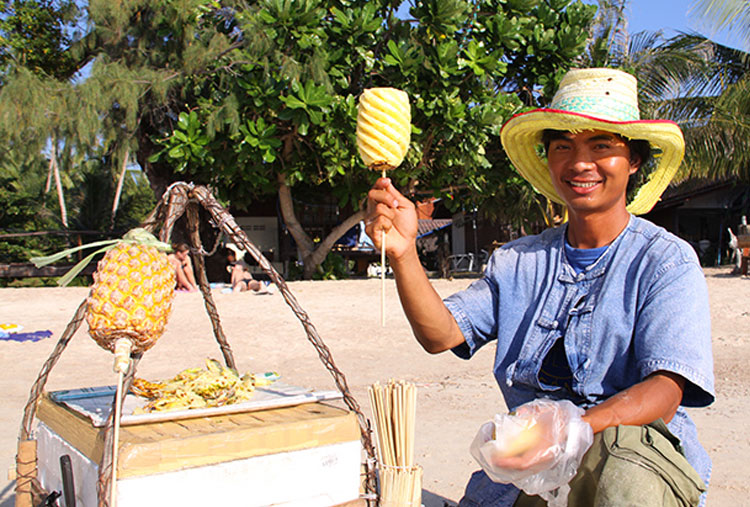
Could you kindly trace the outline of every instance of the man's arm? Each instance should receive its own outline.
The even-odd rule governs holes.
[[[377,249],[381,248],[383,231],[386,235],[386,251],[393,270],[401,303],[416,338],[427,352],[438,353],[454,347],[464,342],[464,337],[451,313],[444,304],[427,277],[421,264],[416,250],[417,218],[414,204],[397,191],[388,178],[380,178],[368,195],[368,207],[366,221],[366,231]]]
[[[607,428],[622,425],[632,425],[636,426],[648,424],[660,418],[667,422],[671,420],[680,404],[685,383],[685,379],[678,375],[665,371],[657,371],[639,383],[616,394],[600,404],[586,411],[582,419],[592,427],[593,433],[599,433]],[[565,434],[559,431],[568,429],[556,425],[554,417],[545,417],[545,413],[541,411],[536,416],[537,423],[542,425],[537,442],[521,454],[513,456],[498,456],[493,459],[493,465],[503,468],[525,470],[550,460],[552,455],[549,451],[551,443],[556,445]],[[524,411],[522,405],[518,412]]]
[[[619,425],[641,425],[650,423],[660,418],[666,422],[670,421],[676,412],[682,400],[685,383],[685,379],[679,375],[666,371],[656,371],[641,382],[615,395],[586,411],[582,419],[590,425],[595,434],[607,428]]]
[[[448,350],[466,341],[452,314],[447,308],[427,277],[419,260],[415,247],[413,252],[391,261],[401,303],[416,338],[426,351],[434,354]]]

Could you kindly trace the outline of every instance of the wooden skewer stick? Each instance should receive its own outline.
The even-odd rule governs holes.
[[[385,387],[376,382],[368,390],[375,420],[376,440],[380,460],[381,496],[380,500],[383,507],[420,507],[421,501],[422,468],[414,463],[414,441],[416,405],[416,385],[407,382],[390,380]]]
[[[118,379],[117,390],[115,394],[116,398],[116,405],[114,419],[114,434],[112,455],[113,455],[111,479],[110,486],[110,507],[116,507],[116,497],[117,489],[116,485],[117,477],[117,470],[118,454],[121,408],[121,394],[123,386],[124,373],[120,372],[118,374]]]
[[[385,230],[381,230],[381,235],[381,326],[385,328],[385,321],[386,313],[385,309],[386,297],[385,293],[386,289],[386,235]],[[382,169],[382,177],[386,178],[386,170]]]
[[[122,411],[122,395],[124,376],[129,366],[132,347],[132,342],[126,338],[118,338],[115,344],[115,357],[113,370],[118,374],[118,382],[116,391],[113,435],[112,466],[110,489],[110,507],[116,507],[117,501],[117,474],[119,447],[119,440],[120,422]]]

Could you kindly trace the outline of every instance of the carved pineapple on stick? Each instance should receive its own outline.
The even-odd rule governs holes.
[[[365,89],[359,98],[356,136],[359,153],[364,163],[369,169],[381,172],[384,178],[387,171],[396,168],[401,164],[408,150],[411,130],[411,110],[407,93],[398,89],[385,87]],[[385,232],[383,232],[381,243],[381,324],[385,326],[385,276],[386,272],[385,255]]]

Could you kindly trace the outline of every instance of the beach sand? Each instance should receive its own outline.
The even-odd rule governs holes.
[[[318,282],[289,282],[289,288],[316,328],[366,416],[371,416],[366,387],[377,381],[384,382],[391,378],[412,381],[418,386],[416,448],[416,461],[424,467],[423,504],[430,507],[456,504],[471,473],[478,468],[468,450],[480,425],[505,408],[491,372],[494,347],[485,347],[470,361],[460,360],[450,353],[429,356],[414,340],[399,304],[393,280],[387,282],[387,326],[380,326],[380,281],[374,279]],[[707,502],[709,506],[745,505],[750,494],[750,443],[745,429],[750,406],[750,279],[729,275],[730,267],[705,269],[711,301],[717,401],[705,409],[690,409],[703,443],[713,460],[713,473]],[[12,507],[14,483],[8,479],[5,471],[13,468],[20,422],[30,389],[46,359],[88,291],[84,288],[36,288],[32,289],[0,289],[0,323],[18,323],[28,331],[52,330],[54,336],[34,343],[0,340],[0,390],[3,399],[0,419],[0,507]],[[213,293],[224,329],[241,372],[279,371],[285,383],[325,390],[335,389],[333,381],[305,334],[301,324],[281,295],[223,294],[216,289]],[[200,293],[177,293],[166,334],[143,356],[137,375],[149,379],[164,379],[187,367],[201,366],[206,357],[221,358]],[[47,386],[49,390],[116,384],[111,354],[96,346],[83,324],[53,369]],[[443,297],[467,286],[471,279],[434,280],[435,287]]]

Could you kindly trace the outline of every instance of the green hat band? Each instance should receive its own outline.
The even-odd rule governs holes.
[[[598,97],[582,97],[566,97],[552,104],[550,108],[561,110],[609,119],[613,121],[637,121],[640,119],[638,109],[630,104],[619,101],[612,98]]]

